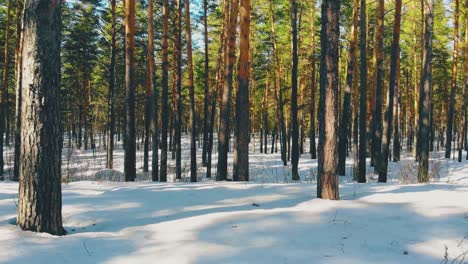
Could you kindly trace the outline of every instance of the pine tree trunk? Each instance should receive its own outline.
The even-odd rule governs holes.
[[[53,235],[64,235],[65,231],[62,226],[61,170],[62,128],[60,110],[60,37],[61,33],[60,8],[61,2],[57,0],[26,0],[24,12],[24,27],[22,61],[23,68],[22,83],[21,139],[20,168],[20,179],[18,201],[18,213],[17,224],[24,230],[49,233]]]
[[[250,110],[249,89],[250,67],[249,55],[250,49],[250,0],[240,0],[240,37],[239,50],[240,50],[238,66],[238,86],[236,110],[236,130],[237,134],[235,138],[237,147],[234,153],[234,164],[233,181],[249,181],[249,156],[250,126]]]
[[[208,136],[209,130],[208,132],[209,116],[209,104],[210,100],[209,95],[209,51],[208,28],[208,0],[203,0],[203,13],[204,35],[204,52],[205,50],[204,59],[204,106],[203,129],[203,138],[202,161],[202,165],[207,167],[207,156],[208,140]]]
[[[452,149],[453,133],[454,116],[455,108],[456,103],[455,98],[457,87],[458,62],[459,44],[459,0],[454,0],[454,37],[453,44],[454,42],[453,57],[453,63],[452,72],[451,87],[450,100],[448,114],[447,119],[447,123],[445,153],[445,158],[450,158],[450,154]]]
[[[192,50],[192,43],[190,17],[190,0],[185,0],[185,12],[186,34],[187,46],[188,68],[188,72],[189,76],[188,80],[190,103],[190,113],[191,135],[191,142],[190,155],[191,159],[190,166],[190,176],[191,182],[197,182],[197,172],[196,149],[196,120],[195,105],[194,84]]]
[[[168,135],[169,116],[168,109],[169,111],[168,102],[168,73],[169,69],[168,54],[168,23],[169,25],[168,16],[169,16],[168,11],[168,0],[163,0],[162,14],[163,18],[162,52],[162,85],[161,108],[161,141],[160,145],[161,149],[160,179],[161,182],[167,182],[167,167],[168,145],[167,139]]]
[[[402,0],[396,0],[395,5],[395,13],[393,37],[391,58],[390,77],[388,92],[388,100],[385,112],[383,135],[382,144],[381,162],[381,166],[379,170],[379,182],[387,182],[387,175],[389,155],[389,147],[392,134],[393,125],[394,105],[394,99],[395,91],[397,88],[398,83],[397,83],[399,72],[396,71],[399,69],[398,62],[399,62],[400,50],[399,44],[400,36],[401,12],[402,4]]]
[[[176,0],[176,7],[177,11],[176,14],[175,31],[176,29],[174,42],[175,48],[175,67],[176,67],[174,75],[176,79],[176,94],[175,100],[176,109],[175,107],[174,130],[175,155],[176,163],[176,179],[180,180],[182,177],[182,171],[181,156],[182,148],[181,144],[182,122],[182,7],[181,0]]]
[[[16,89],[16,97],[15,116],[16,126],[15,139],[14,166],[13,181],[18,181],[19,179],[20,150],[21,146],[21,90],[22,86],[21,82],[22,76],[22,50],[23,42],[22,44],[23,36],[22,24],[23,4],[23,0],[17,0],[16,13],[16,35],[15,58],[15,67]]]
[[[149,149],[149,138],[151,135],[152,141],[152,181],[158,181],[159,176],[158,165],[159,158],[158,155],[158,125],[157,98],[158,100],[157,90],[154,84],[154,31],[153,21],[154,11],[154,5],[153,0],[148,1],[148,7],[147,11],[148,15],[148,44],[147,67],[147,77],[146,81],[147,97],[147,116],[148,122],[145,121],[146,136],[145,141],[145,153],[147,156],[147,149]]]
[[[337,155],[338,148],[337,144],[338,116],[338,68],[339,50],[338,46],[339,42],[339,17],[341,0],[323,0],[322,5],[321,26],[321,49],[320,72],[319,131],[319,153],[317,187],[317,197],[325,199],[339,200],[339,182],[337,168]]]
[[[109,107],[108,122],[108,127],[107,158],[106,167],[113,170],[113,155],[114,145],[115,123],[115,106],[114,108],[115,100],[114,94],[115,92],[115,72],[116,50],[116,33],[117,35],[116,26],[116,0],[111,0],[111,56],[109,68],[109,80],[108,103]]]
[[[226,29],[226,46],[224,78],[222,97],[220,108],[218,139],[218,159],[216,181],[222,181],[227,179],[228,156],[230,129],[230,117],[231,109],[233,78],[235,55],[236,34],[239,0],[231,0],[231,5],[229,19],[229,25]]]
[[[432,50],[433,28],[434,6],[434,0],[430,0],[424,5],[425,21],[424,40],[425,42],[423,52],[423,68],[422,77],[419,95],[419,121],[418,142],[420,151],[419,158],[418,181],[421,182],[429,182],[429,176],[429,117],[431,106],[431,98],[430,98],[432,87]]]
[[[313,1],[312,12],[312,21],[311,26],[312,36],[311,59],[311,91],[310,114],[310,132],[309,139],[311,159],[317,159],[316,138],[316,128],[315,124],[316,120],[315,116],[316,96],[316,63],[315,44],[316,46],[315,37],[315,25],[314,21],[315,15],[315,1]]]
[[[4,141],[8,141],[8,135],[6,129],[6,125],[8,117],[8,102],[9,76],[9,34],[10,28],[11,12],[12,0],[8,0],[7,8],[5,32],[4,55],[3,82],[3,86],[0,92],[1,97],[0,100],[0,180],[4,180],[4,157],[3,153]]]
[[[359,183],[366,183],[366,171],[367,167],[366,163],[367,141],[367,29],[366,0],[361,0],[360,19],[360,84],[359,127],[359,148],[358,150],[359,154],[357,178]]]
[[[359,4],[358,0],[354,0],[353,9],[353,14],[350,43],[348,55],[349,59],[347,67],[346,80],[346,84],[345,88],[344,95],[341,120],[339,127],[339,136],[338,159],[338,174],[341,176],[345,176],[346,162],[348,143],[349,125],[351,117],[351,94],[353,86],[355,75],[356,54],[357,38],[357,28],[358,18]]]
[[[384,52],[383,48],[384,20],[384,0],[377,0],[376,21],[376,28],[374,45],[375,71],[375,108],[372,117],[372,139],[371,152],[374,162],[374,173],[379,173],[382,164],[381,155],[382,131],[382,102],[384,70],[383,59],[384,59],[383,52]]]
[[[136,177],[136,138],[135,115],[135,12],[135,0],[125,0],[125,39],[126,45],[125,49],[126,65],[125,79],[126,95],[125,101],[126,111],[126,124],[124,166],[125,181],[134,181]]]
[[[297,16],[297,7],[296,0],[291,0],[291,22],[292,44],[292,68],[291,73],[292,77],[291,102],[291,125],[292,143],[291,154],[292,176],[292,180],[295,181],[301,180],[298,172],[299,154],[300,156],[299,147],[299,139],[298,116],[298,76],[298,39]]]

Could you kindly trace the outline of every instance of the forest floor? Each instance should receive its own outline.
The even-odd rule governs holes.
[[[6,181],[0,184],[0,263],[254,263],[449,263],[466,263],[468,248],[468,160],[461,163],[451,160],[442,159],[442,153],[436,151],[431,162],[432,181],[428,184],[415,184],[416,167],[409,156],[399,163],[391,163],[389,184],[378,184],[370,172],[368,184],[357,184],[350,180],[352,159],[348,161],[347,177],[341,177],[340,201],[316,200],[316,163],[305,154],[300,157],[301,182],[289,181],[288,167],[282,168],[278,154],[251,153],[251,175],[253,183],[217,182],[201,178],[199,183],[174,182],[168,183],[152,183],[145,180],[148,175],[140,171],[138,183],[113,182],[100,177],[108,175],[98,164],[99,153],[94,158],[91,151],[77,151],[70,158],[72,166],[67,165],[65,149],[64,177],[71,166],[76,169],[63,185],[63,222],[68,235],[59,237],[22,231],[15,226],[18,183]],[[122,151],[117,149],[115,164],[121,167]]]

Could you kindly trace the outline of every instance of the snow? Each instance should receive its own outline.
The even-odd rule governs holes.
[[[120,176],[122,153],[117,150],[115,163],[117,171],[102,170],[98,151],[97,158],[90,159],[92,152],[75,152],[71,166],[78,168],[69,183],[63,183],[63,222],[68,234],[61,237],[22,231],[15,226],[18,183],[0,182],[0,263],[236,263],[463,263],[462,259],[468,251],[468,193],[468,161],[460,162],[443,159],[441,153],[436,152],[431,162],[433,180],[428,184],[406,184],[413,182],[415,173],[412,158],[406,156],[401,163],[390,163],[390,181],[386,184],[379,184],[372,180],[372,173],[368,173],[369,183],[359,184],[352,182],[349,176],[341,178],[340,201],[316,200],[315,176],[317,163],[302,154],[300,164],[302,182],[290,182],[289,168],[282,167],[277,154],[251,153],[251,174],[254,181],[247,183],[203,181],[198,183],[175,182],[157,183],[146,181],[145,174],[140,171],[139,182],[132,183],[105,181],[110,174]],[[91,182],[92,175],[100,175],[100,180]],[[350,175],[352,162],[350,158],[347,171]],[[80,164],[77,157],[89,157],[81,160]]]

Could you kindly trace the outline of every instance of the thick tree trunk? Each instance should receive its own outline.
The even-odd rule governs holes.
[[[190,116],[191,134],[190,161],[190,176],[191,182],[197,182],[197,172],[196,149],[196,120],[195,105],[194,84],[192,50],[192,40],[190,13],[190,0],[185,0],[185,12],[186,34],[187,46],[188,68],[188,72],[189,76],[188,80],[190,103]]]
[[[21,142],[20,177],[18,204],[18,213],[17,224],[24,230],[49,233],[53,235],[64,235],[65,231],[62,226],[61,172],[62,128],[60,110],[60,43],[61,27],[60,8],[61,2],[57,0],[25,0],[23,47],[22,58],[23,71],[22,80]]]
[[[237,134],[235,138],[237,147],[234,153],[234,162],[233,181],[249,181],[249,161],[250,121],[249,81],[250,75],[250,63],[249,59],[250,45],[250,0],[240,0],[240,39],[239,50],[240,50],[238,66],[238,87],[236,105],[236,130]]]
[[[342,106],[342,112],[341,121],[339,127],[339,135],[338,158],[338,174],[345,177],[346,162],[348,143],[349,125],[351,117],[351,94],[353,86],[355,75],[356,56],[357,38],[357,29],[359,9],[359,0],[354,0],[353,9],[353,13],[352,26],[350,34],[350,42],[349,51],[348,55],[349,59],[347,67],[346,80],[346,84],[344,94],[344,98]]]
[[[317,197],[325,199],[339,200],[339,181],[337,169],[337,153],[338,149],[337,142],[338,118],[338,67],[339,51],[338,47],[339,39],[339,17],[341,0],[323,0],[322,4],[321,29],[321,49],[320,72],[319,131],[319,152],[317,188]]]
[[[291,102],[291,125],[292,143],[291,154],[292,176],[292,180],[297,181],[301,179],[298,172],[299,154],[300,156],[299,147],[299,139],[298,116],[298,77],[297,79],[298,71],[298,39],[297,16],[297,7],[296,0],[291,0],[291,22],[292,44],[292,68],[291,73],[292,77]]]
[[[361,0],[360,19],[360,84],[359,127],[359,146],[358,153],[359,151],[358,169],[357,178],[359,183],[366,183],[366,170],[367,168],[366,163],[367,141],[367,118],[366,120],[367,112],[367,45],[367,29],[366,0]]]
[[[161,108],[161,141],[160,145],[161,149],[160,179],[161,182],[167,182],[167,166],[168,144],[167,140],[168,134],[169,117],[168,108],[168,73],[169,69],[168,54],[168,25],[169,23],[168,18],[169,14],[168,13],[168,0],[163,0],[162,14],[163,18],[163,24],[162,47],[162,85]]]
[[[434,0],[429,0],[424,6],[425,19],[424,42],[425,42],[423,52],[423,68],[422,77],[419,95],[419,121],[418,142],[420,151],[419,158],[418,181],[421,182],[429,182],[429,176],[429,117],[431,106],[431,100],[430,96],[432,93],[432,49],[433,29],[434,7]]]
[[[388,161],[390,140],[391,140],[393,126],[394,96],[398,83],[397,83],[399,72],[396,71],[399,69],[398,62],[399,64],[400,48],[399,44],[400,36],[401,12],[402,4],[402,0],[396,0],[395,14],[393,36],[391,59],[390,76],[389,86],[388,91],[388,100],[385,112],[383,135],[382,146],[381,161],[381,165],[379,171],[379,175],[378,182],[387,182],[387,177]]]

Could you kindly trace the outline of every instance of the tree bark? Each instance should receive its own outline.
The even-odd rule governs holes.
[[[358,153],[359,151],[358,169],[357,178],[359,183],[366,183],[366,171],[367,167],[366,163],[367,141],[367,72],[367,25],[366,4],[366,0],[361,0],[360,19],[360,84],[359,127],[359,146]]]
[[[249,55],[250,49],[250,0],[240,0],[240,37],[239,50],[240,50],[238,66],[238,87],[236,105],[236,130],[237,134],[235,138],[237,147],[234,153],[234,164],[233,181],[249,181],[249,161],[250,121],[250,110],[249,89],[250,67]]]
[[[348,55],[349,59],[347,67],[346,80],[346,84],[345,88],[344,95],[341,120],[339,127],[339,135],[338,158],[338,174],[341,176],[345,176],[346,162],[348,143],[349,125],[351,117],[351,94],[353,86],[355,75],[356,54],[357,38],[357,29],[359,9],[359,0],[354,0],[353,8],[352,25],[350,36],[351,36],[350,41],[349,51]]]
[[[387,177],[389,149],[390,142],[392,134],[393,124],[394,99],[395,91],[397,88],[398,83],[397,83],[399,72],[397,72],[399,60],[400,52],[399,39],[400,41],[400,32],[401,16],[402,0],[395,0],[395,13],[393,37],[391,56],[390,78],[388,92],[388,100],[385,112],[383,135],[382,145],[381,162],[381,166],[379,172],[379,182],[387,182]]]
[[[176,14],[175,31],[176,29],[174,42],[175,48],[175,71],[174,75],[176,79],[176,91],[174,115],[174,138],[175,148],[176,170],[176,179],[180,180],[182,177],[182,171],[181,156],[182,148],[181,144],[182,122],[182,7],[181,0],[176,0]]]
[[[8,101],[9,79],[9,46],[11,13],[12,0],[8,0],[7,8],[5,32],[4,57],[3,80],[3,86],[1,91],[0,106],[0,180],[4,180],[4,155],[3,151],[4,141],[8,141],[8,134],[6,130],[6,125],[8,118]]]
[[[425,22],[424,39],[425,42],[423,52],[423,68],[422,77],[419,95],[419,122],[418,141],[420,152],[419,157],[418,180],[420,182],[429,182],[429,176],[429,119],[431,104],[431,98],[430,98],[432,87],[432,50],[433,28],[434,6],[434,0],[429,0],[424,5]]]
[[[451,87],[450,100],[448,114],[447,119],[447,123],[445,153],[445,158],[450,158],[451,150],[452,150],[453,132],[454,116],[456,100],[455,98],[457,87],[458,64],[459,42],[459,0],[453,0],[454,6],[454,37],[453,44],[454,42],[453,55],[453,61],[452,72]]]
[[[20,178],[18,202],[18,213],[17,224],[24,230],[49,233],[53,235],[64,235],[65,231],[62,225],[61,172],[62,128],[60,110],[60,50],[61,22],[60,11],[61,1],[55,0],[26,0],[25,5],[23,23],[24,27],[22,61],[23,68],[22,83],[21,139],[20,166]]]
[[[208,140],[209,134],[209,130],[208,126],[209,122],[209,104],[210,100],[209,95],[209,51],[208,28],[208,0],[203,0],[203,13],[204,35],[204,52],[205,50],[204,59],[204,107],[203,130],[203,138],[202,161],[202,165],[207,167],[207,149],[209,144]]]
[[[338,68],[339,50],[338,46],[339,42],[339,17],[341,0],[323,0],[322,4],[321,29],[321,49],[320,72],[319,131],[319,152],[317,188],[317,197],[325,199],[339,200],[339,182],[337,168],[337,152],[338,108]]]
[[[15,58],[16,95],[15,117],[16,125],[15,139],[14,166],[14,171],[12,181],[18,181],[19,179],[20,150],[21,146],[21,90],[22,86],[21,82],[22,76],[22,59],[23,33],[22,24],[23,6],[24,8],[23,0],[17,0],[16,13],[16,35]]]
[[[111,53],[109,69],[109,82],[108,101],[109,109],[108,120],[107,157],[106,167],[113,170],[113,155],[114,145],[115,123],[115,96],[114,98],[115,90],[115,73],[116,51],[116,36],[117,32],[116,25],[116,0],[111,0]]]
[[[376,69],[375,78],[375,108],[372,117],[372,140],[371,151],[374,162],[374,172],[379,173],[382,164],[381,155],[382,131],[382,102],[384,70],[383,62],[384,58],[383,54],[384,50],[383,42],[384,26],[384,0],[378,0],[377,3],[376,17],[375,40],[374,45],[375,71]]]
[[[226,50],[224,76],[225,74],[222,95],[222,101],[220,107],[220,117],[218,137],[218,159],[216,180],[219,181],[227,180],[228,151],[229,147],[230,123],[230,116],[232,100],[233,73],[234,68],[235,54],[236,32],[238,12],[239,0],[231,0],[229,20],[229,25],[226,29]]]
[[[169,119],[168,106],[168,73],[169,69],[168,54],[168,23],[169,25],[168,16],[168,0],[162,0],[163,7],[162,8],[163,24],[162,47],[162,85],[161,108],[161,153],[160,176],[160,182],[167,182],[167,166],[168,144],[167,140],[168,132]]]
[[[298,39],[297,16],[297,7],[296,0],[291,0],[291,20],[292,42],[292,65],[291,76],[292,80],[291,99],[291,125],[292,143],[291,154],[292,176],[292,180],[295,181],[301,180],[298,172],[299,154],[300,156],[299,147],[299,139],[298,116],[298,76]]]
[[[186,34],[187,47],[188,67],[188,72],[189,76],[188,80],[190,103],[190,113],[191,135],[191,142],[190,155],[191,159],[190,166],[190,176],[191,182],[197,182],[197,172],[196,149],[196,120],[195,105],[194,84],[192,50],[192,45],[190,11],[190,0],[185,0],[185,12]]]

